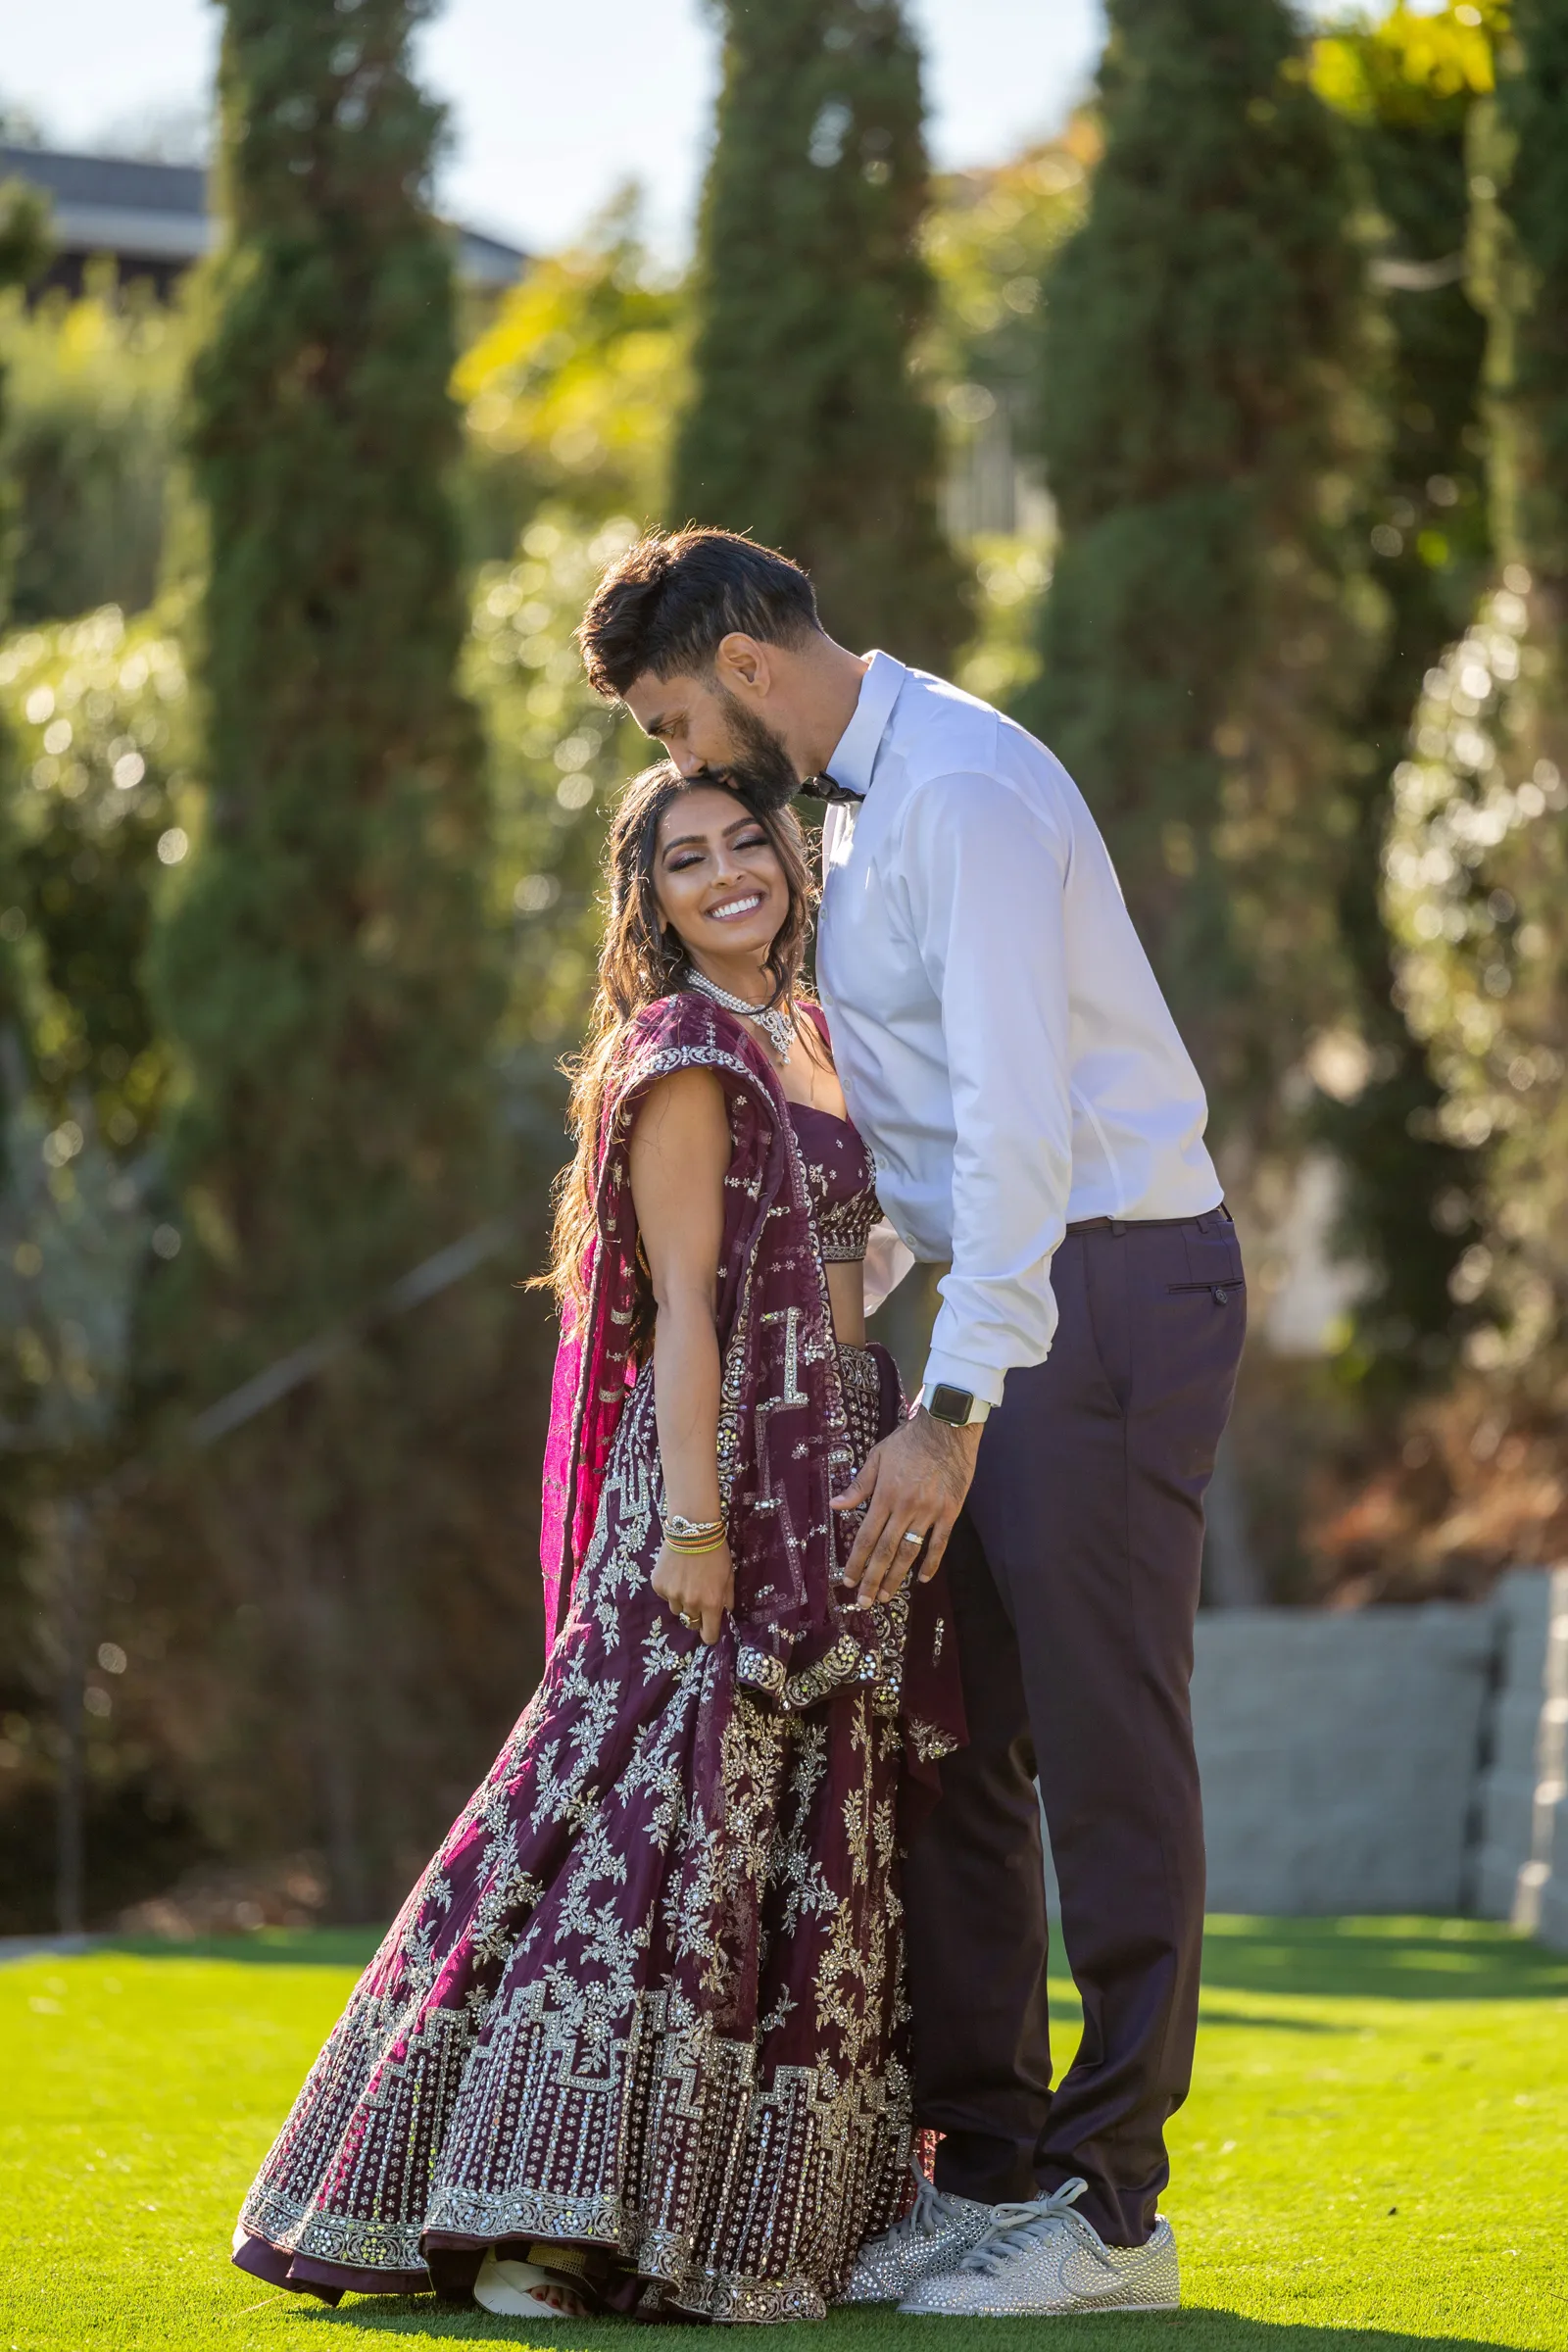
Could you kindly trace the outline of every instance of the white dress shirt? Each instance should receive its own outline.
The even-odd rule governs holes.
[[[1045,1360],[1056,1322],[1050,1265],[1069,1221],[1196,1217],[1217,1206],[1222,1191],[1204,1143],[1205,1096],[1127,912],[1106,848],[1083,799],[1056,758],[1012,721],[948,684],[876,652],[827,773],[860,800],[827,809],[816,971],[849,1109],[872,1150],[885,1215],[916,1260],[950,1262],[923,1380],[926,1394],[943,1382],[998,1405],[1007,1370]]]

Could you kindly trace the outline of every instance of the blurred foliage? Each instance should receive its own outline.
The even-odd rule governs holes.
[[[468,535],[476,550],[493,559],[507,556],[527,516],[546,500],[586,523],[622,512],[645,521],[662,514],[670,423],[681,397],[681,290],[656,272],[640,235],[638,192],[628,189],[593,224],[582,246],[536,262],[459,362],[453,387],[465,407],[468,443],[464,478],[464,504],[474,519]]]
[[[954,660],[953,675],[971,692],[1004,707],[1032,681],[1038,670],[1037,610],[1048,576],[1053,514],[1037,445],[1044,311],[1051,264],[1064,239],[1079,225],[1101,141],[1092,121],[1080,116],[1058,140],[1029,150],[999,168],[943,175],[935,183],[923,240],[935,282],[936,304],[924,353],[924,372],[938,391],[943,435],[946,519],[955,545],[974,569],[969,594],[971,636]]]
[[[1438,125],[1461,131],[1470,100],[1495,87],[1494,43],[1508,21],[1508,0],[1450,0],[1436,11],[1415,12],[1403,0],[1374,25],[1352,21],[1315,42],[1312,63],[1313,84],[1326,102],[1358,125],[1383,131],[1408,129],[1427,139]]]
[[[1022,695],[1039,674],[1038,610],[1050,578],[1050,541],[1026,532],[977,534],[968,548],[975,568],[970,610],[975,633],[961,650],[952,671],[956,682],[969,692],[1004,709]]]
[[[324,0],[292,0],[285,14],[231,0],[222,73],[231,243],[217,261],[209,331],[192,369],[189,448],[212,537],[202,619],[209,808],[158,949],[164,1013],[189,1072],[172,1153],[176,1174],[208,1203],[193,1263],[216,1288],[204,1319],[210,1371],[226,1371],[359,1301],[426,1239],[448,1238],[467,1190],[462,1159],[483,1168],[494,973],[477,914],[488,847],[477,725],[453,677],[466,627],[449,482],[460,441],[447,384],[453,364],[450,254],[418,192],[439,116],[409,81],[403,50],[421,10],[389,0],[360,9],[351,40]]]
[[[183,657],[169,614],[127,622],[110,606],[75,621],[20,631],[0,646],[0,708],[20,760],[22,788],[13,800],[13,846],[0,906],[0,936],[14,947],[24,976],[25,1037],[39,1107],[54,1120],[86,1102],[91,1132],[119,1158],[138,1150],[155,1127],[168,1077],[168,1054],[145,992],[142,969],[159,878],[185,856],[194,791],[190,768],[195,750]]]
[[[24,148],[44,146],[47,142],[45,127],[41,118],[29,106],[0,93],[0,144]]]
[[[1397,767],[1425,672],[1464,629],[1493,559],[1486,492],[1482,369],[1487,328],[1463,279],[1470,208],[1468,146],[1474,101],[1493,86],[1497,7],[1464,4],[1419,18],[1401,6],[1375,26],[1347,27],[1315,45],[1314,84],[1351,122],[1376,217],[1376,269],[1384,284],[1389,335],[1380,386],[1389,443],[1364,519],[1372,575],[1389,604],[1389,628],[1357,717],[1347,790],[1354,823],[1338,886],[1339,930],[1354,986],[1343,1036],[1334,1042],[1350,1082],[1321,1097],[1317,1125],[1345,1171],[1341,1223],[1346,1247],[1366,1272],[1340,1370],[1392,1396],[1446,1375],[1463,1333],[1447,1283],[1471,1231],[1462,1207],[1474,1180],[1473,1155],[1435,1123],[1440,1088],[1396,1003],[1393,951],[1379,903],[1380,858]]]
[[[1442,1136],[1472,1152],[1487,1148],[1480,1233],[1457,1259],[1449,1283],[1458,1305],[1479,1310],[1465,1348],[1470,1363],[1555,1391],[1562,1381],[1560,1340],[1568,1298],[1568,945],[1562,916],[1568,898],[1568,745],[1554,610],[1515,562],[1446,659],[1430,672],[1416,718],[1411,757],[1397,772],[1395,820],[1386,854],[1386,906],[1399,951],[1402,999],[1411,1026],[1429,1044],[1443,1095],[1435,1121]]]
[[[1018,713],[1062,756],[1111,838],[1130,906],[1207,1084],[1220,1137],[1260,1139],[1276,1118],[1282,1075],[1343,1007],[1348,985],[1332,913],[1348,823],[1345,728],[1378,639],[1380,614],[1351,530],[1376,444],[1364,259],[1345,131],[1311,89],[1294,17],[1276,0],[1114,0],[1099,90],[1104,146],[1083,225],[1054,264],[1046,321],[1044,445],[1061,534],[1041,631],[1042,674]]]
[[[482,901],[490,853],[480,728],[455,678],[466,623],[452,479],[460,450],[450,241],[423,198],[441,116],[410,79],[409,48],[425,9],[407,0],[364,0],[349,20],[327,0],[229,0],[220,74],[227,243],[214,266],[207,330],[191,373],[189,451],[210,538],[202,630],[208,804],[160,929],[153,965],[162,1017],[181,1060],[182,1090],[168,1148],[186,1242],[149,1299],[153,1358],[185,1409],[206,1404],[495,1214],[502,1177],[492,1044],[501,987]],[[338,1913],[368,1917],[397,1891],[434,1826],[415,1790],[440,1786],[472,1730],[419,1697],[486,1551],[473,1522],[506,1492],[473,1477],[473,1447],[499,1411],[500,1281],[459,1285],[225,1441],[202,1482],[211,1568],[256,1615],[233,1659],[228,1751],[213,1760],[208,1792],[230,1837],[274,1829],[280,1799],[296,1836],[326,1849]]]
[[[90,1129],[69,1114],[51,1127],[33,1100],[25,1099],[12,1116],[7,1142],[10,1178],[0,1203],[0,1405],[6,1446],[57,1457],[47,1466],[50,1485],[83,1474],[115,1435],[128,1370],[136,1283],[146,1257],[151,1222],[135,1174],[122,1169]]]
[[[46,201],[37,191],[21,180],[13,179],[0,183],[0,291],[28,285],[39,273],[47,262],[51,248]]]
[[[190,799],[191,713],[172,613],[128,623],[111,607],[71,622],[22,630],[0,644],[0,727],[19,764],[8,808],[10,850],[0,881],[0,941],[14,960],[13,1019],[0,1045],[9,1066],[0,1233],[0,1693],[16,1768],[0,1784],[0,1843],[25,1851],[39,1827],[57,1737],[50,1702],[60,1677],[59,1542],[51,1536],[64,1496],[101,1478],[132,1442],[135,1310],[146,1267],[177,1243],[172,1227],[158,1222],[156,1130],[167,1089],[168,1055],[145,992],[142,966],[158,892],[187,838],[176,820]],[[110,1736],[104,1689],[83,1725],[95,1868],[103,1885],[141,1886],[157,1859],[180,1861],[145,1775],[146,1758]],[[139,1822],[139,1847],[106,1864],[100,1832],[111,1821],[123,1833]],[[12,1882],[12,1926],[45,1924],[16,1915]]]
[[[935,182],[923,244],[936,285],[936,304],[925,351],[925,371],[939,386],[950,466],[990,430],[1000,429],[1015,457],[1038,460],[1038,416],[1044,309],[1051,266],[1061,245],[1081,223],[1101,140],[1092,120],[1081,116],[1059,139],[1028,150],[998,168],[944,175]]]
[[[1568,614],[1568,373],[1563,365],[1568,293],[1568,22],[1559,6],[1519,0],[1497,51],[1497,95],[1477,101],[1469,121],[1471,287],[1488,319],[1486,373],[1492,520],[1499,571],[1458,641],[1428,670],[1405,760],[1396,772],[1395,806],[1385,856],[1384,908],[1396,949],[1402,1005],[1442,1090],[1431,1119],[1438,1136],[1468,1155],[1469,1181],[1446,1207],[1462,1244],[1448,1279],[1465,1363],[1446,1393],[1422,1400],[1406,1419],[1399,1449],[1373,1463],[1322,1539],[1355,1597],[1379,1598],[1477,1590],[1508,1562],[1556,1558],[1568,1537],[1568,1493],[1561,1472],[1568,1318],[1568,968],[1562,917],[1568,884],[1568,696],[1563,650]]]
[[[492,920],[511,931],[509,1007],[503,1033],[515,1071],[559,1106],[561,1095],[547,1075],[557,1058],[579,1043],[592,988],[603,911],[599,899],[600,861],[607,813],[625,778],[655,751],[632,722],[612,710],[587,687],[573,634],[599,575],[635,538],[637,525],[624,515],[586,530],[565,508],[549,507],[524,531],[514,563],[487,567],[476,584],[465,681],[485,721],[492,799]]]
[[[1563,648],[1568,593],[1568,18],[1540,0],[1520,0],[1500,60],[1497,99],[1475,125],[1475,283],[1489,306],[1494,514],[1503,574],[1447,659],[1428,675],[1408,760],[1396,776],[1396,808],[1386,859],[1386,906],[1399,950],[1403,1000],[1410,1024],[1427,1043],[1444,1095],[1436,1117],[1442,1134],[1487,1156],[1475,1212],[1480,1231],[1457,1261],[1450,1284],[1459,1305],[1479,1310],[1465,1354],[1532,1409],[1563,1408],[1568,1300],[1568,956],[1562,915],[1568,895],[1568,685]]]
[[[1482,116],[1475,189],[1481,228],[1492,232],[1492,251],[1483,232],[1477,265],[1494,318],[1488,375],[1494,398],[1494,492],[1499,544],[1533,568],[1554,601],[1568,585],[1568,14],[1558,0],[1515,0],[1510,13],[1515,36],[1503,46],[1494,122]],[[1565,614],[1555,601],[1547,616],[1560,632]]]
[[[1081,223],[1101,141],[1091,118],[1081,117],[1058,139],[1031,148],[1000,166],[938,176],[922,241],[938,296],[928,346],[930,372],[953,385],[975,383],[1020,396],[1020,424],[1027,443],[1037,398],[1041,321],[1048,270],[1061,244]]]
[[[106,273],[81,300],[54,292],[30,310],[14,296],[0,310],[0,360],[8,378],[7,417],[0,443],[0,468],[13,486],[17,529],[13,604],[18,621],[34,622],[70,617],[111,602],[132,613],[152,604],[160,579],[169,483],[178,426],[177,412],[189,335],[185,309],[161,306],[142,284],[121,292]]]
[[[933,404],[911,368],[931,316],[934,289],[918,241],[928,194],[917,47],[895,0],[777,0],[767,9],[726,0],[715,145],[703,195],[693,288],[692,396],[679,423],[668,511],[680,518],[747,530],[793,555],[811,570],[827,629],[855,648],[881,643],[940,670],[963,633],[958,573],[939,521],[939,439]]]
[[[41,265],[47,250],[43,211],[36,196],[18,182],[0,184],[0,307],[14,301]],[[20,1060],[20,983],[14,944],[0,928],[0,1125],[12,1104],[21,1079]],[[0,627],[10,618],[15,530],[15,490],[4,457],[7,415],[11,393],[5,352],[0,348]],[[16,786],[15,751],[0,722],[0,892],[14,856],[12,802]],[[5,1174],[4,1143],[0,1139],[0,1182]]]

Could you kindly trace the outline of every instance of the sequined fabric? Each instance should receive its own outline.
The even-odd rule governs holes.
[[[881,1351],[839,1348],[811,1304],[826,1289],[793,1131],[731,1038],[704,1032],[741,1070],[737,1148],[721,1320],[738,1605],[712,1649],[677,1622],[650,1589],[663,1509],[651,1367],[626,1377],[594,1428],[605,1440],[592,1527],[539,1690],[362,1978],[245,2202],[237,2260],[266,2278],[324,2294],[469,2286],[484,2249],[558,2240],[598,2250],[622,2308],[747,2322],[819,2318],[859,2248],[907,2204],[911,2124],[898,1873],[899,1814],[926,1742],[953,1745],[935,1675],[952,1669],[940,1596],[869,1612],[842,1611],[830,1568],[851,1538],[824,1506],[897,1411],[897,1379]],[[628,1196],[611,1173],[601,1213],[610,1237],[601,1305],[619,1298]],[[703,1049],[682,1022],[652,1058]],[[605,1368],[602,1322],[586,1359]]]
[[[860,2249],[839,2301],[898,2304],[925,2279],[956,2268],[992,2227],[993,2209],[989,2204],[937,2190],[922,2170],[915,2175],[916,2194],[911,2208],[889,2230],[868,2240]]]
[[[1149,2242],[1134,2248],[1105,2246],[1093,2227],[1070,2209],[1070,2202],[1085,2186],[1078,2179],[1048,2198],[994,2207],[992,2229],[956,2266],[925,2279],[906,2296],[900,2309],[910,2316],[960,2318],[1045,2317],[1101,2311],[1136,2312],[1177,2309],[1180,2301],[1178,2257],[1171,2226],[1161,2216]]]
[[[848,1120],[809,1105],[791,1102],[790,1113],[799,1146],[822,1255],[826,1262],[862,1262],[865,1256],[870,1233],[880,1213],[876,1196],[874,1162],[858,1129]]]

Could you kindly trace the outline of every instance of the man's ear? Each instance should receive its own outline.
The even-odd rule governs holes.
[[[722,687],[747,699],[762,699],[768,694],[774,681],[768,646],[738,630],[720,639],[713,656],[716,678]]]

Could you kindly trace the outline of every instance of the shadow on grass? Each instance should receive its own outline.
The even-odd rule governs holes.
[[[1200,2003],[1200,2024],[1207,2028],[1238,2028],[1248,2032],[1276,2031],[1302,2035],[1346,2036],[1358,2031],[1354,2023],[1308,2018],[1299,2014],[1278,2015],[1234,2009],[1204,1997]],[[1057,2012],[1053,2008],[1054,2023]]]
[[[1130,2342],[1153,2347],[1177,2339],[1191,2352],[1506,2352],[1505,2345],[1455,2335],[1415,2335],[1394,2330],[1257,2321],[1222,2310],[1189,2306],[1178,2313],[1053,2320],[1050,2328],[1050,2352],[1126,2352]],[[365,2299],[348,2302],[334,2312],[314,2305],[307,2316],[325,2334],[359,2334],[492,2344],[526,2343],[529,2352],[623,2352],[644,2331],[633,2320],[567,2325],[557,2331],[534,2320],[510,2324],[476,2311],[419,2299]],[[812,2345],[816,2352],[887,2352],[920,2342],[920,2325],[884,2308],[836,2311],[821,2325],[780,2326],[768,2329],[769,2346]],[[1037,2352],[1042,2341],[1040,2321],[946,2321],[939,2331],[941,2352]],[[651,2341],[669,2352],[696,2352],[714,2343],[713,2328],[662,2324]]]
[[[386,1930],[382,1926],[345,1928],[263,1929],[248,1933],[180,1939],[144,1936],[113,1936],[94,1940],[96,1952],[126,1954],[146,1959],[186,1960],[220,1960],[250,1965],[330,1966],[363,1968],[376,1950]]]
[[[1553,1999],[1568,1996],[1568,1955],[1555,1955],[1500,1925],[1490,1922],[1397,1918],[1252,1919],[1218,1917],[1206,1923],[1203,1968],[1204,1989],[1326,1997],[1441,2000]]]

